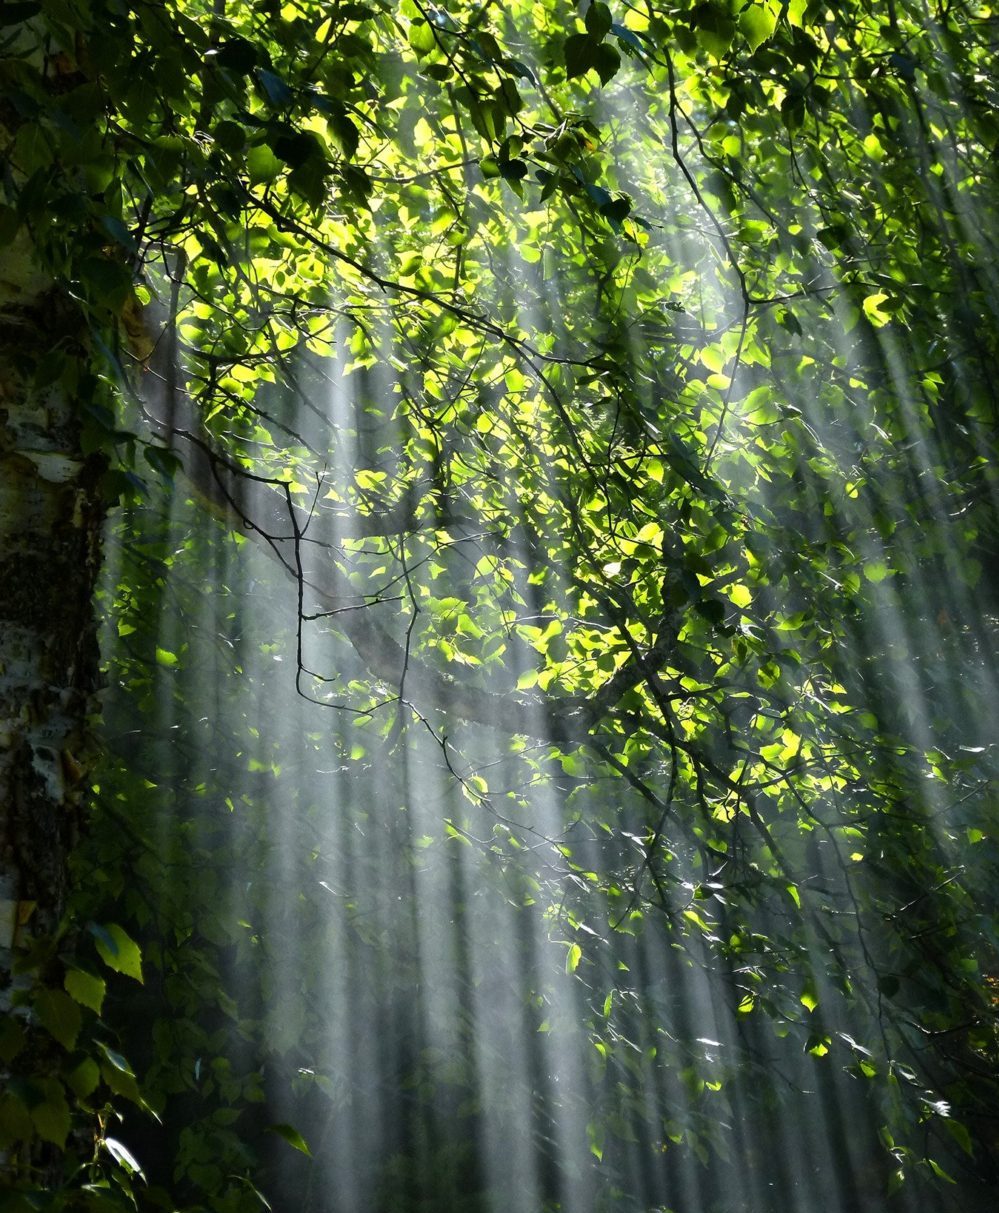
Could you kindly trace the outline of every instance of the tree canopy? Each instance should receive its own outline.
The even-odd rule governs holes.
[[[110,515],[104,585],[105,745],[65,923],[21,956],[23,1008],[2,1031],[0,1055],[15,1077],[0,1105],[10,1208],[252,1210],[269,1201],[320,1210],[797,1210],[823,1184],[832,1210],[985,1208],[996,1176],[995,634],[999,595],[995,473],[997,320],[996,16],[987,4],[708,0],[701,4],[506,3],[28,0],[0,13],[4,170],[0,232],[13,281],[27,263],[84,317],[87,339],[57,339],[32,366],[32,392],[72,396]]]

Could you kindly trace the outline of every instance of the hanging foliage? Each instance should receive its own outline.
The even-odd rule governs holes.
[[[7,171],[0,189],[0,238],[13,267],[26,265],[83,316],[90,338],[53,347],[33,386],[73,398],[112,518],[104,589],[107,749],[64,927],[19,956],[18,1009],[0,1037],[0,1058],[14,1080],[0,1100],[0,1160],[12,1176],[10,1207],[250,1210],[289,1195],[304,1209],[770,1210],[825,1192],[834,1209],[986,1208],[996,1160],[995,710],[997,345],[995,16],[987,6],[713,0],[695,5],[329,3],[39,0],[0,13]]]

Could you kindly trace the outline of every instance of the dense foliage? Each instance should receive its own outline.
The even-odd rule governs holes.
[[[994,796],[996,513],[996,19],[988,5],[714,0],[694,5],[331,3],[45,0],[7,5],[1,65],[11,112],[0,238],[33,254],[90,316],[92,350],[55,350],[45,373],[80,394],[91,442],[108,453],[107,496],[123,499],[108,540],[108,747],[60,964],[42,947],[34,1015],[65,1050],[59,1073],[25,1081],[0,1102],[4,1144],[47,1142],[46,1207],[250,1210],[267,1198],[314,1209],[771,1210],[825,1184],[832,1208],[983,1208],[996,1172],[997,847]],[[524,1204],[489,1152],[520,1140],[535,1205]],[[348,1160],[365,1137],[380,1143],[378,1161]],[[12,1026],[0,1045],[15,1063],[25,1034]],[[15,1178],[24,1194],[41,1186],[29,1160]]]

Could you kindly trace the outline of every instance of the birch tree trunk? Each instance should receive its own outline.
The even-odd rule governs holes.
[[[75,45],[69,27],[55,40],[42,16],[18,13],[13,22],[4,22],[3,65],[8,79],[18,82],[23,94],[0,103],[0,140],[10,159],[0,195],[0,390],[0,1007],[9,1000],[11,953],[55,929],[66,902],[68,853],[76,836],[89,752],[86,723],[96,708],[97,646],[92,604],[104,510],[100,486],[104,458],[83,452],[82,419],[98,386],[90,367],[88,330],[77,304],[57,281],[38,245],[86,247],[86,211],[57,220],[51,208],[82,192],[86,182],[78,169],[62,170],[46,108],[84,80],[72,58],[59,49]]]
[[[11,1009],[19,986],[38,978],[61,984],[60,975],[46,973],[45,965],[18,978],[12,974],[14,959],[55,930],[67,905],[68,857],[77,836],[92,748],[88,725],[97,709],[98,653],[92,599],[98,567],[104,510],[100,488],[102,458],[84,453],[81,437],[81,409],[88,379],[85,334],[81,318],[70,298],[37,269],[27,237],[6,247],[0,267],[0,1021]],[[27,1041],[12,1064],[15,1070],[45,1075],[53,1042],[28,1028]],[[36,1136],[59,1144],[62,1102],[57,1090],[45,1113],[33,1118]],[[15,1157],[2,1143],[24,1138],[23,1113],[6,1109],[8,1123],[0,1126],[0,1177]],[[65,375],[43,387],[57,353]],[[12,1065],[0,1065],[0,1091],[7,1085]],[[65,389],[74,379],[83,386],[77,395]],[[39,1164],[37,1152],[29,1151],[33,1168]]]

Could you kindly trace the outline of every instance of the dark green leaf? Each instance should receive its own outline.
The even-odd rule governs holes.
[[[594,52],[594,64],[602,84],[606,85],[620,69],[621,63],[620,53],[612,46],[606,43],[601,43]]]
[[[703,599],[694,603],[694,609],[714,626],[718,627],[724,624],[727,611],[725,604],[716,599]]]
[[[602,39],[611,28],[613,20],[609,6],[599,0],[591,0],[585,14],[584,20],[587,32],[596,39]]]
[[[79,281],[88,298],[95,304],[115,313],[120,311],[131,292],[133,284],[133,276],[130,267],[119,262],[105,257],[87,257],[78,266]]]
[[[227,151],[234,153],[241,152],[246,143],[246,132],[240,124],[230,120],[223,120],[215,125],[212,131],[213,137],[218,144]]]
[[[301,132],[286,128],[275,136],[271,144],[274,154],[291,168],[298,168],[313,160],[326,161],[325,151],[318,137],[312,132]]]
[[[631,201],[628,197],[610,198],[599,207],[601,213],[613,223],[619,225],[629,214],[631,210]]]
[[[58,1082],[51,1081],[46,1084],[44,1101],[32,1107],[30,1113],[32,1121],[39,1138],[57,1146],[60,1150],[64,1148],[71,1124],[70,1109],[61,1086]]]
[[[527,176],[528,172],[528,165],[523,161],[518,159],[498,161],[498,169],[500,176],[507,180],[520,180]]]
[[[259,47],[246,39],[237,37],[221,45],[215,53],[209,52],[211,58],[217,66],[228,69],[239,74],[248,74],[259,63]],[[260,73],[261,82],[264,83],[263,77],[273,75],[265,70]]]
[[[38,1020],[59,1043],[68,1051],[74,1050],[82,1021],[80,1009],[76,1002],[64,991],[56,989],[42,989],[36,997],[34,1004],[34,1010]]]
[[[259,68],[255,74],[258,81],[261,86],[266,97],[275,109],[285,109],[291,106],[294,99],[294,95],[291,89],[282,79],[269,69]]]
[[[20,1022],[11,1015],[7,1014],[0,1022],[0,1062],[6,1065],[10,1063],[23,1048],[26,1042],[26,1035]]]
[[[100,1069],[92,1057],[84,1057],[66,1076],[66,1081],[70,1088],[79,1099],[87,1099],[97,1087],[100,1081]]]
[[[595,51],[600,44],[588,34],[579,33],[567,37],[564,46],[564,55],[567,78],[571,79],[584,75],[592,67],[596,65]]]

